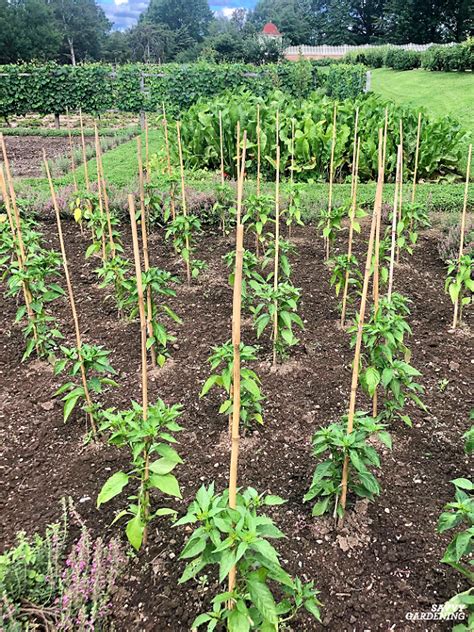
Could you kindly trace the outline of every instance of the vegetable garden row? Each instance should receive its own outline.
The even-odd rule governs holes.
[[[152,527],[159,518],[178,518],[171,499],[181,497],[178,472],[186,466],[175,447],[183,410],[179,403],[149,402],[149,371],[170,361],[181,319],[169,303],[179,290],[179,279],[150,263],[150,231],[157,226],[182,261],[183,277],[188,287],[197,283],[207,264],[198,257],[203,226],[199,217],[188,212],[185,161],[219,169],[220,181],[212,218],[224,235],[235,234],[235,247],[225,256],[233,289],[232,338],[214,348],[209,358],[211,373],[201,388],[200,398],[218,389],[222,400],[219,412],[228,421],[231,447],[228,490],[218,490],[213,482],[202,486],[185,514],[173,524],[189,535],[179,558],[185,561],[180,583],[216,572],[221,591],[213,596],[211,610],[198,615],[191,627],[213,630],[221,623],[231,631],[278,630],[303,608],[320,621],[321,606],[314,580],[306,582],[287,573],[271,541],[285,536],[262,509],[285,504],[283,498],[238,486],[240,431],[264,425],[265,398],[255,365],[262,351],[241,340],[241,316],[250,317],[257,337],[271,344],[273,366],[286,362],[299,342],[297,333],[306,327],[300,313],[301,290],[293,284],[294,232],[303,219],[297,178],[314,155],[322,162],[313,168],[328,175],[328,208],[321,215],[318,227],[336,299],[341,298],[340,323],[354,352],[348,414],[313,433],[312,443],[316,466],[302,502],[310,503],[314,518],[328,513],[342,528],[350,507],[358,497],[373,501],[382,492],[374,471],[382,468],[381,453],[393,446],[389,430],[399,420],[411,427],[410,406],[426,411],[419,371],[410,361],[410,302],[396,291],[400,260],[413,255],[421,231],[430,224],[424,206],[416,200],[419,174],[429,176],[445,167],[456,170],[457,159],[440,167],[443,150],[433,159],[433,135],[444,132],[420,116],[401,122],[398,110],[322,102],[307,115],[280,97],[265,107],[250,96],[240,111],[235,100],[213,102],[204,112],[196,105],[175,126],[163,116],[164,145],[157,154],[150,150],[146,129],[143,160],[142,137],[137,138],[139,194],[128,198],[134,261],[126,258],[119,217],[110,204],[98,130],[95,138],[97,182],[91,182],[85,159],[83,190],[73,168],[75,193],[70,205],[78,230],[91,241],[84,257],[97,259],[97,282],[112,295],[120,319],[140,322],[142,400],[121,411],[107,406],[107,395],[119,385],[108,349],[85,342],[80,311],[77,306],[54,183],[44,156],[61,253],[45,249],[38,222],[19,206],[4,141],[0,185],[5,213],[2,217],[0,259],[8,294],[20,303],[16,318],[25,335],[24,361],[34,356],[53,363],[56,376],[67,376],[56,394],[64,403],[64,422],[83,411],[88,440],[128,449],[130,465],[106,478],[97,499],[97,508],[120,497],[123,504],[114,521],[124,525],[127,539],[136,551],[148,546]],[[466,521],[467,529],[456,533],[442,560],[469,578],[469,556],[472,549],[472,481],[457,478],[456,502],[449,504],[438,522],[441,533]],[[473,291],[472,254],[464,252],[471,156],[470,146],[457,256],[449,265],[445,286],[453,303],[452,329],[459,327]],[[75,344],[67,347],[55,316],[55,305],[67,295],[75,331]],[[370,217],[358,204],[358,182],[377,173],[376,200]],[[342,207],[333,207],[333,186],[337,174],[351,176],[351,199]],[[384,182],[394,175],[395,193],[385,232],[382,220]],[[356,259],[354,243],[368,232],[364,262]],[[6,600],[12,623],[26,616],[16,602]],[[261,180],[275,175],[275,195],[262,195]],[[257,179],[257,194],[245,196],[246,177],[253,172]],[[471,607],[472,590],[455,596],[453,604]],[[347,253],[334,255],[343,230],[348,230]],[[288,174],[288,199],[283,203],[279,186]],[[372,404],[370,414],[356,405],[360,395]],[[329,121],[324,134],[311,128],[317,121]],[[237,192],[226,182],[228,172],[236,173]],[[208,139],[208,155],[202,155],[203,138]],[[467,450],[472,451],[472,433],[467,438]],[[453,153],[460,136],[452,138]],[[328,157],[320,149],[329,143]]]

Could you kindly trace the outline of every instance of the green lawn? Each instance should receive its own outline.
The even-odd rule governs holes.
[[[420,69],[408,71],[396,71],[384,68],[372,69],[372,90],[397,103],[410,104],[416,107],[424,107],[428,112],[440,117],[449,115],[459,120],[474,138],[474,118],[473,114],[474,94],[474,73],[458,73],[432,72]]]

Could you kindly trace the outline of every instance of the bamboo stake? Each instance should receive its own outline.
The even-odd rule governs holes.
[[[223,130],[222,111],[219,111],[219,127],[220,149],[220,167],[221,185],[224,186],[225,182],[224,159],[224,147]]]
[[[229,479],[229,507],[235,510],[237,493],[238,464],[240,437],[240,414],[241,398],[240,375],[240,358],[241,324],[242,277],[243,257],[243,225],[238,223],[236,234],[236,259],[234,279],[232,327],[233,357],[233,397],[232,420],[231,449],[231,457]],[[228,579],[229,593],[234,590],[236,582],[236,566],[230,570]],[[243,177],[241,177],[238,184],[239,191],[238,196],[241,200],[242,195]],[[231,608],[233,603],[228,603]]]
[[[404,166],[403,153],[403,126],[402,119],[400,119],[399,125],[399,129],[401,152],[402,152],[401,157],[400,173],[399,194],[398,222],[402,221],[403,194],[403,170]],[[399,263],[400,255],[400,248],[397,244],[396,262]]]
[[[88,171],[87,160],[85,140],[83,123],[82,110],[79,108],[80,124],[81,142],[83,159],[84,171],[84,176],[87,193],[90,191],[90,184]]]
[[[97,126],[94,121],[95,146],[97,179],[99,209],[101,217],[102,229],[102,234],[101,238],[102,242],[102,259],[105,264],[107,258],[106,253],[106,243],[104,227],[104,220],[105,214],[104,212],[103,195],[100,168],[100,144]]]
[[[388,109],[386,106],[385,111],[384,129],[383,140],[383,155],[382,160],[384,169],[385,169],[386,163],[387,140],[388,138]]]
[[[4,173],[3,167],[0,163],[0,191],[6,211],[14,243],[15,244],[16,240],[16,236],[15,227],[8,194],[7,189]]]
[[[351,192],[351,199],[353,200],[354,196],[354,192],[355,182],[354,177],[356,160],[356,156],[358,149],[358,133],[359,111],[359,107],[356,108],[354,131],[353,147],[352,168]]]
[[[387,295],[389,300],[390,300],[392,294],[394,273],[395,253],[397,226],[398,193],[399,193],[401,174],[401,164],[402,158],[401,151],[401,145],[398,145],[397,154],[397,158],[396,177],[394,197],[392,219],[391,242],[391,248],[389,274],[388,289]]]
[[[292,124],[291,147],[291,155],[290,172],[291,170],[290,176],[291,194],[289,202],[290,206],[293,202],[293,191],[294,179],[295,157],[295,122],[292,117]],[[292,227],[290,223],[288,229],[288,238],[291,239],[292,233]]]
[[[73,147],[71,129],[70,124],[69,111],[66,107],[66,115],[69,143],[71,162],[74,190],[76,194],[78,192],[78,188],[76,174],[76,166]]]
[[[181,183],[181,197],[183,214],[186,218],[187,214],[186,196],[185,189],[184,166],[181,137],[181,130],[180,122],[178,121],[176,122],[177,132],[178,146],[180,167]],[[191,280],[190,257],[189,237],[186,233],[185,244],[188,254],[186,265],[187,283],[189,287]]]
[[[142,387],[142,414],[144,424],[147,420],[148,414],[148,387],[147,354],[146,346],[147,336],[147,325],[146,321],[140,255],[137,232],[135,205],[133,195],[128,195],[128,201],[132,232],[132,237],[134,257],[140,320],[141,344],[141,365]],[[144,485],[149,479],[149,453],[146,445],[144,449],[145,462]],[[146,547],[148,531],[146,524],[143,534],[143,543]]]
[[[279,130],[279,113],[277,110],[276,117],[276,171],[275,194],[275,244],[274,267],[274,291],[277,292],[278,288],[279,266],[280,215],[280,202],[279,198],[280,190],[280,153]],[[274,306],[273,339],[273,366],[276,367],[277,361],[278,324],[278,302],[275,297]]]
[[[94,437],[98,435],[93,415],[91,411],[92,404],[82,354],[82,344],[81,335],[71,279],[70,279],[68,263],[63,236],[62,227],[59,208],[55,191],[50,172],[45,150],[43,148],[43,158],[51,195],[56,217],[57,226],[65,276],[75,331],[76,344],[80,366],[81,376],[85,399],[89,410],[88,415]]]
[[[379,133],[379,169],[375,201],[367,252],[363,285],[359,314],[356,342],[352,372],[351,388],[348,418],[347,434],[352,433],[355,414],[357,390],[359,378],[360,357],[362,342],[362,337],[366,308],[368,289],[371,272],[372,255],[373,251],[378,205],[382,203],[383,186],[382,159],[382,148],[381,133]],[[344,460],[341,487],[341,496],[340,503],[343,511],[345,511],[347,496],[347,492],[349,468],[349,458],[346,456]]]
[[[139,177],[139,193],[141,216],[141,231],[143,251],[144,269],[146,274],[150,270],[147,228],[147,223],[145,215],[144,186],[144,176],[142,158],[141,136],[137,136],[137,154]],[[152,323],[153,313],[153,304],[150,284],[147,288],[146,307],[146,316],[148,336],[151,338],[153,337],[153,327]],[[150,349],[152,366],[156,368],[156,351],[154,343]]]
[[[243,183],[245,179],[246,147],[247,149],[247,132],[248,131],[244,130],[242,141],[242,151],[241,158],[240,177],[241,185],[240,192],[238,186],[237,193],[237,204],[236,215],[237,225],[241,224],[242,211],[243,199]]]
[[[164,102],[162,106],[163,114],[163,119],[165,139],[165,143],[167,158],[167,165],[168,175],[170,179],[172,176],[172,170],[170,149],[168,129],[168,124],[167,120],[165,107]],[[175,209],[174,186],[170,184],[170,206],[172,218],[174,221],[176,213]]]
[[[418,116],[418,122],[416,143],[415,156],[414,174],[413,179],[413,183],[411,199],[412,205],[415,201],[416,189],[417,181],[417,177],[419,158],[419,154],[421,131],[421,122],[422,120],[421,115],[421,111]]]
[[[150,174],[149,151],[149,133],[148,118],[145,112],[145,163],[146,167],[145,171],[146,175],[146,181],[148,185],[150,182]]]
[[[464,239],[466,220],[468,197],[470,175],[470,171],[472,155],[472,144],[469,145],[465,185],[463,207],[461,217],[460,239],[458,257],[458,269],[461,258],[463,256],[464,244]],[[459,304],[462,297],[459,297],[454,304],[454,308],[452,328],[454,329],[457,327],[458,321]]]
[[[257,104],[257,126],[256,130],[257,138],[257,186],[256,192],[258,197],[260,194],[261,167],[261,131],[260,108],[260,104]]]
[[[332,138],[331,146],[330,165],[329,182],[328,203],[328,215],[330,216],[332,209],[333,188],[334,170],[334,160],[336,140],[336,129],[337,107],[337,102],[334,105],[333,121]],[[330,254],[330,241],[328,236],[326,239],[326,261],[329,260]],[[328,218],[328,229],[330,226],[330,218]]]
[[[100,178],[103,200],[107,223],[108,229],[109,246],[111,251],[112,257],[115,257],[116,253],[116,249],[113,234],[109,201],[106,184],[103,164],[101,146],[100,148],[100,141],[98,144],[98,158],[97,167],[100,172]]]
[[[347,255],[349,267],[352,254],[352,244],[353,240],[355,216],[357,207],[358,177],[358,171],[360,155],[360,137],[357,140],[357,148],[354,166],[353,169],[353,184],[352,199],[350,217],[350,223],[348,241],[348,250]],[[341,327],[344,327],[347,308],[347,304],[349,280],[349,275],[350,271],[348,266],[345,274],[344,290],[343,292],[341,316]]]
[[[237,180],[241,179],[240,178],[240,137],[241,133],[240,128],[240,119],[237,123],[236,134],[236,152],[237,174]]]

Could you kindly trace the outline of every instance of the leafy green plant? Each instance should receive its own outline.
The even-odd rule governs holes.
[[[313,516],[319,516],[330,510],[336,515],[343,516],[343,509],[339,502],[344,460],[348,458],[351,466],[349,470],[348,491],[356,496],[372,500],[381,492],[377,480],[371,470],[381,467],[379,454],[374,446],[374,438],[391,449],[391,438],[384,424],[362,412],[357,411],[354,417],[353,432],[347,434],[347,415],[339,421],[317,431],[312,438],[313,454],[317,459],[327,456],[325,460],[318,463],[313,476],[310,488],[304,497],[304,502],[317,500],[312,511]]]
[[[230,415],[232,411],[233,401],[232,387],[233,369],[233,346],[231,340],[221,345],[213,348],[213,352],[209,358],[212,373],[203,385],[200,396],[204,396],[214,387],[222,387],[227,397],[218,410],[220,414]],[[250,427],[252,423],[263,424],[262,409],[261,403],[264,399],[261,393],[259,376],[253,370],[245,366],[241,366],[240,371],[241,375],[240,390],[241,388],[240,418],[245,427]],[[240,343],[240,357],[242,365],[257,359],[257,348]]]
[[[407,203],[402,206],[402,213],[401,218],[397,223],[397,237],[396,242],[397,246],[401,251],[405,251],[412,255],[413,248],[416,244],[419,236],[419,232],[422,228],[426,228],[430,226],[430,222],[426,206],[416,203]]]
[[[445,289],[448,293],[453,304],[459,303],[460,308],[460,320],[461,320],[463,307],[470,305],[473,299],[474,285],[474,281],[472,277],[473,263],[473,257],[469,254],[461,256],[460,260],[452,260],[448,262],[447,277],[445,284]]]
[[[296,247],[289,240],[281,239],[279,240],[278,267],[279,267],[278,274],[279,279],[290,280],[292,270],[289,257],[296,254]],[[276,245],[275,240],[272,235],[272,238],[267,245],[261,266],[263,271],[271,269],[266,278],[268,282],[274,278],[274,267],[275,251]]]
[[[302,210],[301,187],[299,184],[293,183],[288,186],[288,192],[289,198],[287,207],[284,211],[285,222],[288,227],[289,232],[289,236],[291,236],[293,226],[303,226],[304,224],[302,220]]]
[[[273,326],[275,314],[277,310],[277,326],[275,346],[278,355],[285,358],[289,348],[297,344],[298,340],[293,330],[294,325],[304,330],[304,325],[301,317],[297,314],[298,304],[301,294],[300,290],[288,282],[281,282],[275,291],[272,283],[267,282],[263,283],[253,280],[248,283],[253,291],[257,305],[250,308],[254,321],[258,339],[269,325]]]
[[[227,228],[231,218],[235,215],[235,210],[234,206],[235,202],[235,191],[227,184],[221,184],[216,187],[216,196],[217,198],[213,206],[213,213],[220,218],[221,227],[224,235],[228,232]]]
[[[194,244],[196,236],[201,233],[201,223],[198,217],[194,215],[189,215],[179,214],[169,224],[166,230],[165,237],[167,239],[172,238],[174,248],[178,254],[180,254],[184,262],[191,267],[191,276],[195,279],[206,264],[198,259],[193,259]]]
[[[167,507],[161,507],[152,511],[151,491],[158,490],[168,497],[182,498],[178,481],[172,472],[178,464],[183,462],[174,448],[169,445],[177,442],[172,433],[181,431],[182,427],[176,421],[182,413],[181,405],[168,406],[159,398],[156,403],[148,406],[145,416],[142,406],[133,401],[131,410],[120,411],[108,410],[103,413],[104,420],[100,429],[110,434],[107,442],[118,447],[128,447],[131,459],[131,468],[127,472],[121,471],[115,472],[104,484],[97,498],[97,508],[119,495],[129,484],[134,483],[138,488],[126,499],[130,501],[126,509],[119,512],[115,518],[114,522],[127,515],[126,534],[131,545],[137,550],[141,548],[150,522],[158,517],[175,515],[176,511]],[[152,461],[156,454],[159,458]]]
[[[342,229],[342,221],[347,215],[347,206],[340,206],[330,209],[321,209],[320,214],[320,218],[317,225],[317,228],[322,230],[322,236],[326,242],[329,242],[328,251],[334,243],[338,234]]]
[[[113,284],[114,288],[113,298],[115,302],[120,316],[124,314],[130,299],[130,293],[134,290],[133,279],[129,275],[131,268],[131,262],[118,254],[113,257],[107,258],[96,271],[100,282],[98,286],[102,289]]]
[[[194,530],[180,555],[180,559],[189,560],[179,581],[181,583],[194,579],[207,567],[218,567],[220,585],[224,582],[232,568],[236,567],[236,584],[232,592],[224,591],[214,597],[212,611],[199,615],[192,624],[193,629],[207,626],[208,632],[214,631],[219,624],[223,625],[229,630],[262,630],[275,631],[294,617],[300,608],[304,608],[320,622],[320,605],[314,583],[303,584],[299,578],[293,578],[282,568],[278,553],[269,540],[285,537],[270,518],[260,514],[261,507],[284,504],[284,500],[276,496],[260,495],[252,487],[238,494],[235,509],[229,507],[228,491],[217,495],[212,482],[209,488],[201,487],[185,516],[176,522],[175,526],[192,525]],[[278,602],[272,589],[273,585],[278,586],[282,599]]]
[[[348,275],[348,296],[350,296],[350,290],[352,289],[359,293],[362,287],[362,275],[359,268],[359,263],[354,254],[349,257],[346,253],[342,255],[338,255],[330,259],[329,263],[331,270],[330,284],[335,290],[336,297],[338,297],[342,287],[343,289],[346,281],[346,275]]]
[[[444,510],[439,519],[437,528],[438,532],[442,533],[455,528],[466,525],[464,530],[458,531],[448,546],[441,561],[451,566],[460,572],[472,582],[474,581],[474,574],[470,567],[470,556],[474,548],[474,497],[471,495],[474,490],[474,483],[466,478],[459,478],[451,481],[455,488],[455,500],[445,505]],[[467,563],[462,563],[464,558]]]
[[[372,308],[368,321],[363,325],[362,344],[360,383],[367,394],[373,397],[379,385],[383,388],[385,395],[383,417],[389,421],[397,414],[407,425],[412,426],[411,418],[404,413],[406,402],[410,400],[423,410],[427,410],[420,398],[425,389],[413,379],[421,375],[419,371],[412,367],[408,360],[410,353],[405,343],[405,336],[411,334],[411,329],[405,317],[410,313],[408,306],[408,299],[397,293],[393,293],[391,299],[381,297],[377,311]],[[351,344],[355,345],[356,324],[349,330],[353,335]]]
[[[252,279],[258,283],[264,283],[264,280],[260,272],[260,261],[256,254],[255,254],[249,250],[245,249],[243,253],[242,274],[242,305],[245,307],[249,307],[253,300],[253,294],[251,288],[249,287],[249,283]],[[236,255],[235,249],[223,256],[227,267],[231,269],[229,276],[229,283],[233,288],[235,273],[235,259]]]
[[[257,257],[259,255],[260,245],[264,251],[268,240],[265,230],[268,223],[273,223],[272,215],[274,210],[275,201],[271,196],[265,195],[249,195],[245,201],[245,211],[242,218],[242,222],[249,230],[255,234],[256,248]]]
[[[55,396],[64,395],[62,399],[64,403],[64,422],[66,422],[79,402],[83,402],[81,408],[87,413],[91,414],[94,419],[100,419],[100,404],[92,402],[92,411],[88,404],[83,383],[79,381],[81,374],[81,363],[84,368],[87,386],[89,393],[101,394],[105,386],[119,386],[110,376],[117,374],[110,364],[109,359],[110,352],[101,347],[96,345],[82,344],[80,350],[76,347],[60,346],[64,357],[56,362],[54,370],[56,376],[66,369],[72,379],[64,384],[55,392]]]

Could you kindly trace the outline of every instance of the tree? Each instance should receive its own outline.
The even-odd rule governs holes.
[[[253,12],[250,17],[250,20],[260,31],[267,22],[274,22],[289,43],[294,45],[307,44],[310,40],[312,33],[312,20],[311,3],[307,0],[259,0]]]
[[[107,37],[102,48],[102,52],[101,59],[106,62],[118,64],[128,63],[132,57],[132,51],[130,45],[130,32],[113,31]]]
[[[56,24],[50,7],[42,0],[18,0],[13,3],[6,14],[8,20],[7,27],[10,31],[10,55],[11,61],[21,60],[26,61],[34,59],[44,61],[56,58],[61,40],[61,36]]]
[[[62,54],[68,57],[74,66],[78,60],[93,59],[100,59],[101,49],[106,37],[110,30],[112,25],[105,15],[104,11],[96,4],[95,0],[51,0],[51,5],[61,33],[63,38],[63,47]]]
[[[311,42],[317,45],[324,44],[335,45],[352,44],[355,40],[355,36],[351,30],[352,22],[350,8],[351,0],[315,0],[312,2],[313,28]]]
[[[195,41],[202,41],[208,32],[209,26],[213,19],[213,14],[210,9],[207,0],[151,0],[148,7],[140,18],[150,23],[166,25],[171,31],[179,32],[185,29],[190,37]]]
[[[168,28],[162,24],[155,24],[145,20],[141,20],[138,24],[129,31],[129,43],[132,53],[130,58],[134,61],[139,61],[147,63],[162,63],[170,61],[180,49],[190,41],[185,29],[180,31],[175,32]]]
[[[349,7],[351,21],[350,30],[355,34],[356,43],[364,44],[365,43],[376,43],[378,38],[382,36],[384,32],[384,28],[383,19],[386,0],[351,0]]]

